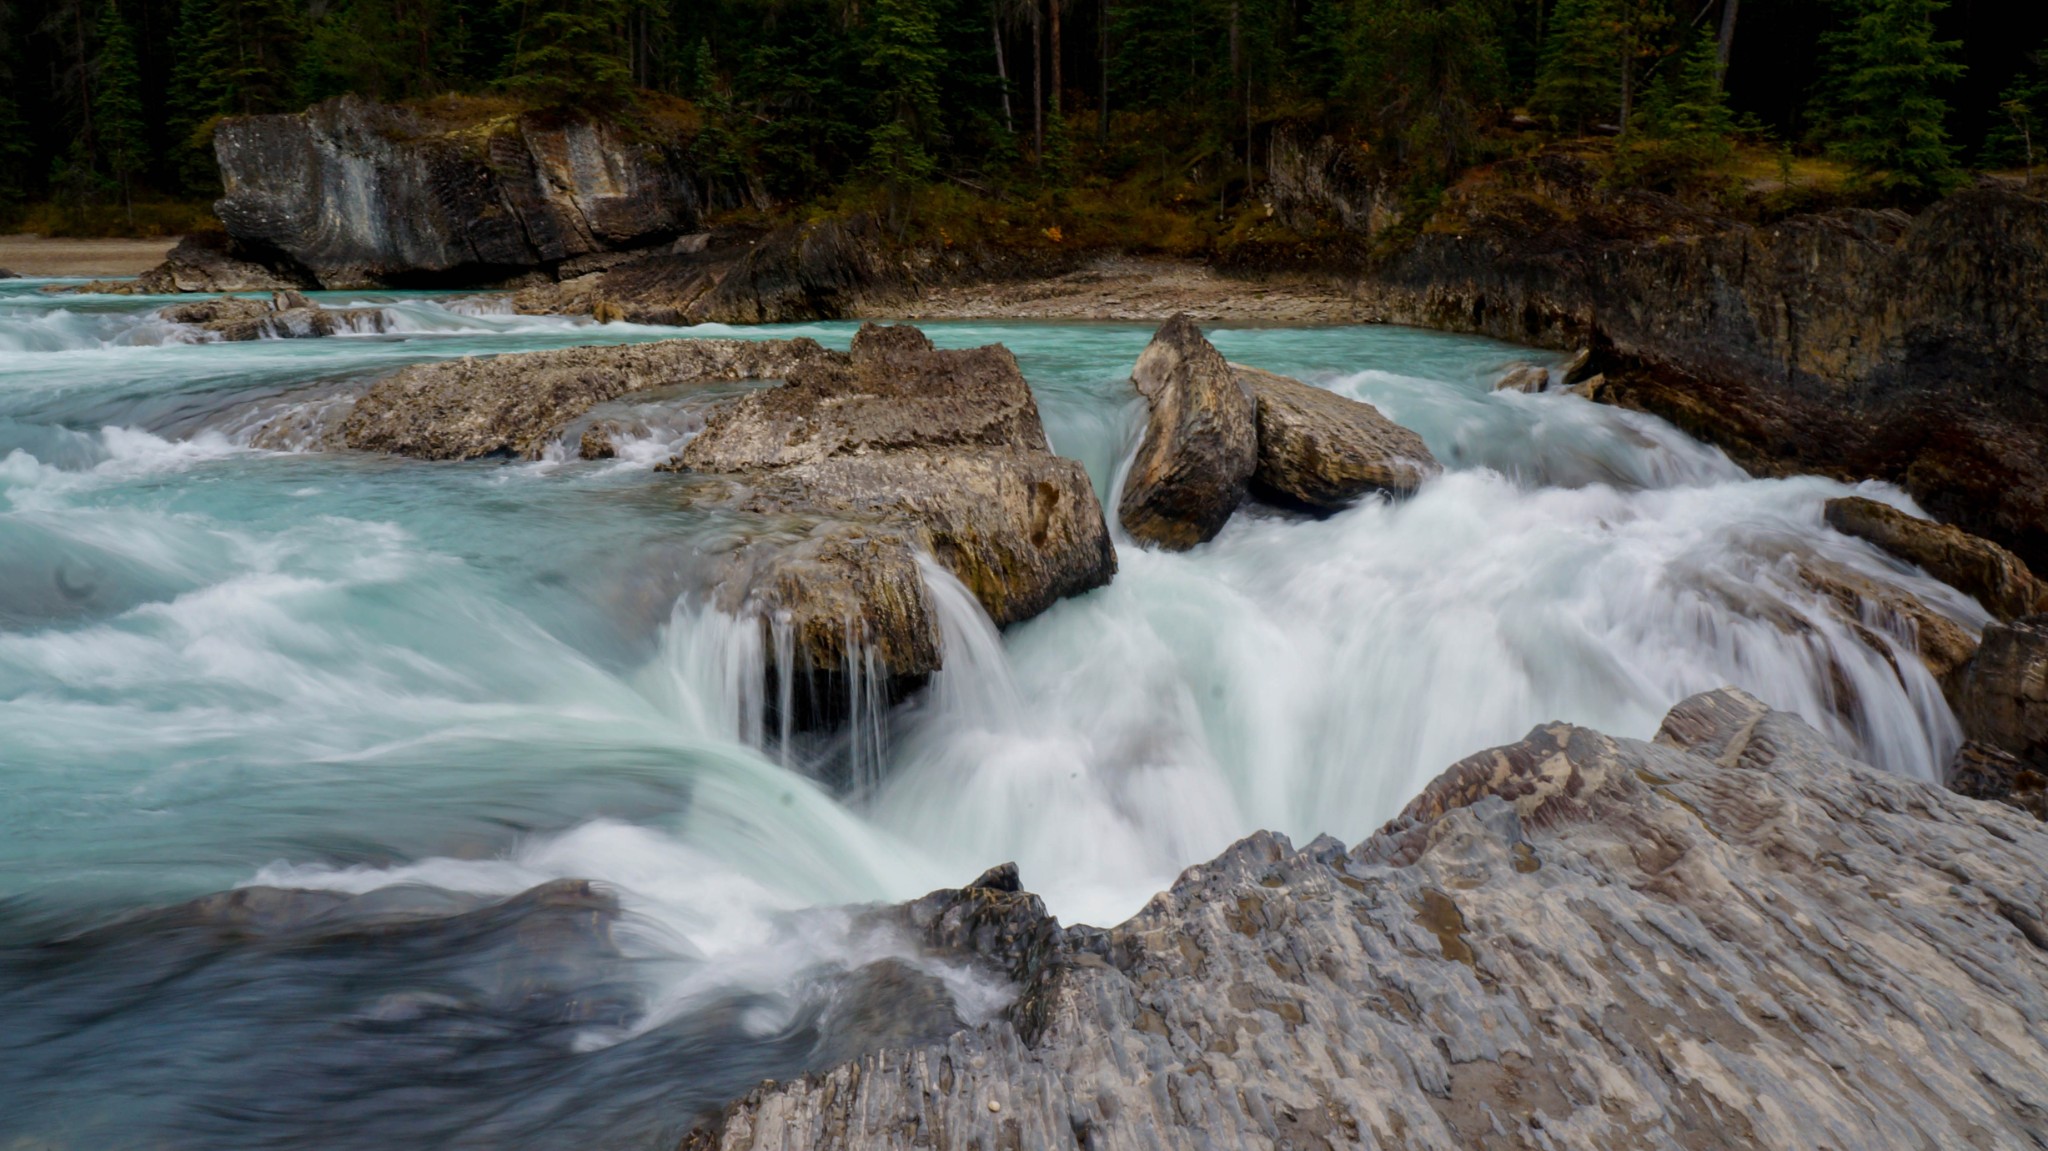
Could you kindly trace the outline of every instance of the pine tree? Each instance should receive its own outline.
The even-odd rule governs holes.
[[[180,188],[188,194],[202,194],[218,188],[217,168],[211,149],[211,123],[228,109],[226,92],[217,63],[208,50],[216,35],[218,22],[215,0],[181,0],[178,21],[170,43],[173,61],[166,124],[173,173]]]
[[[141,82],[132,36],[115,0],[107,0],[98,27],[99,48],[96,60],[94,91],[96,108],[95,141],[100,161],[119,189],[124,206],[132,223],[134,183],[148,159],[140,91]]]
[[[1719,80],[1719,45],[1711,36],[1701,35],[1676,54],[1663,60],[1648,86],[1632,123],[1634,130],[1617,150],[1615,177],[1623,184],[1662,184],[1688,181],[1731,155],[1735,122]]]
[[[603,109],[621,107],[630,99],[632,75],[625,57],[624,27],[627,9],[624,0],[506,0],[505,8],[514,29],[510,51],[500,81],[507,90],[545,106]]]
[[[2044,139],[2043,128],[2048,125],[2048,46],[2030,54],[2026,66],[2000,94],[1998,105],[1992,111],[1990,128],[1986,136],[1981,161],[1987,167],[2024,165],[2030,172],[2043,155],[2048,153],[2048,139]]]
[[[1935,40],[1933,15],[1946,6],[1945,0],[1859,0],[1846,28],[1829,40],[1825,105],[1834,115],[1827,132],[1835,152],[1853,166],[1858,180],[1893,198],[1917,200],[1941,194],[1963,179],[1944,125],[1948,107],[1938,90],[1961,77],[1965,67],[1953,59],[1961,46],[1956,42]]]
[[[929,178],[934,166],[927,144],[939,129],[939,74],[945,62],[940,48],[933,0],[876,0],[870,12],[870,39],[864,66],[866,73],[881,86],[875,102],[882,119],[869,133],[869,154],[864,168],[872,176],[896,185]]]
[[[1622,15],[1616,0],[1558,0],[1543,49],[1531,109],[1558,126],[1582,134],[1589,125],[1618,115],[1621,95],[1615,72],[1624,48],[1620,31]]]

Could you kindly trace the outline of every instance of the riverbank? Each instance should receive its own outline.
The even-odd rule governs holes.
[[[1354,323],[1369,318],[1355,294],[1334,278],[1297,275],[1251,280],[1226,276],[1203,262],[1183,259],[1107,256],[1076,271],[1033,279],[942,284],[924,294],[898,303],[873,305],[865,318],[976,320],[1101,321],[1160,322],[1178,313],[1201,322],[1303,324]]]
[[[112,278],[138,276],[163,262],[181,237],[171,236],[146,239],[101,239],[55,238],[31,234],[0,235],[0,267],[21,277],[48,278]]]

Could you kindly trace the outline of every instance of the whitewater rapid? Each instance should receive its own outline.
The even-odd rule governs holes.
[[[386,308],[385,332],[222,345],[153,316],[164,300],[43,295],[32,282],[0,289],[0,948],[49,938],[132,910],[242,885],[511,895],[554,878],[598,879],[623,899],[643,1000],[634,1022],[579,1032],[579,1053],[632,1043],[740,990],[763,998],[747,1034],[782,1036],[802,1014],[805,980],[909,951],[827,909],[956,885],[1007,859],[1065,921],[1120,921],[1189,866],[1255,829],[1363,839],[1452,761],[1556,719],[1647,738],[1668,706],[1693,691],[1738,684],[1884,768],[1933,780],[1961,736],[1898,620],[1841,621],[1798,574],[1819,559],[1904,589],[1972,629],[1987,618],[1975,602],[1824,526],[1821,503],[1852,490],[1910,508],[1897,490],[1811,478],[1756,480],[1662,421],[1564,396],[1490,392],[1493,374],[1526,351],[1493,342],[1384,328],[1214,330],[1225,355],[1369,401],[1422,435],[1449,471],[1404,502],[1370,501],[1323,520],[1250,509],[1190,554],[1151,553],[1117,532],[1116,581],[1000,634],[942,570],[928,568],[945,627],[945,668],[922,697],[802,755],[760,736],[760,633],[691,600],[691,573],[745,525],[670,499],[653,468],[693,427],[644,404],[621,409],[648,429],[615,460],[425,464],[318,451],[318,436],[263,437],[281,415],[332,410],[382,371],[424,359],[689,335],[807,336],[845,347],[851,324],[669,330],[532,316],[449,296],[331,293],[323,304]],[[1055,450],[1084,462],[1108,505],[1143,418],[1125,376],[1150,333],[1140,326],[946,323],[927,327],[940,346],[1008,344],[1034,387]],[[167,1093],[159,1066],[115,1057],[71,1083],[42,1072],[113,1042],[166,1043],[156,1017],[72,1025],[40,1005],[24,1036],[0,1048],[0,1079],[50,1117],[88,1092]],[[1003,996],[965,973],[937,970],[968,1017]],[[24,1012],[48,990],[0,965],[0,1008]],[[189,1091],[232,1099],[246,1057]],[[850,791],[818,769],[834,756],[865,758]],[[234,1143],[241,1127],[202,1124],[206,1139]],[[195,990],[191,1012],[222,1010]]]

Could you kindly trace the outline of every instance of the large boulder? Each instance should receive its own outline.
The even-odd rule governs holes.
[[[501,454],[536,459],[570,422],[600,404],[637,391],[666,386],[786,376],[801,363],[834,355],[807,337],[793,340],[676,340],[598,348],[576,348],[413,365],[377,382],[356,403],[340,427],[342,442],[349,448],[440,460],[461,460]]]
[[[1225,360],[1187,316],[1178,314],[1163,325],[1139,358],[1130,379],[1150,408],[1147,428],[1119,495],[1119,520],[1134,539],[1172,550],[1187,550],[1214,537],[1242,501],[1259,460],[1255,405]]]
[[[214,136],[224,193],[214,210],[234,239],[247,250],[278,254],[326,287],[502,278],[522,270],[557,267],[579,257],[647,246],[699,227],[698,194],[677,149],[640,141],[624,127],[574,114],[534,112],[437,120],[433,109],[397,108],[344,96],[296,114],[231,118],[220,123]]]
[[[1452,766],[1379,833],[1351,849],[1326,836],[1302,847],[1262,832],[1186,872],[1128,921],[1108,930],[1045,923],[1000,874],[990,889],[935,893],[916,913],[1011,972],[1021,991],[1001,1018],[930,1043],[874,1052],[825,1072],[761,1084],[683,1140],[686,1151],[906,1147],[910,1132],[938,1147],[1024,1147],[1063,1151],[1231,1147],[1594,1148],[2032,1147],[2048,1104],[2048,880],[2048,828],[2021,814],[1850,761],[1800,720],[1726,689],[1679,703],[1653,741],[1614,738],[1559,722]]]
[[[2048,589],[2016,555],[2002,547],[1956,528],[1911,516],[1887,504],[1862,497],[1845,497],[1827,501],[1824,514],[1828,524],[1843,533],[1862,538],[1901,560],[1919,566],[1938,579],[1978,599],[1993,615],[2009,620],[2048,610]]]
[[[1256,404],[1257,466],[1251,478],[1251,491],[1262,498],[1324,510],[1338,509],[1373,491],[1405,496],[1443,469],[1418,434],[1386,418],[1375,406],[1263,370],[1235,364],[1230,369]]]
[[[940,667],[936,605],[915,564],[926,554],[963,584],[999,626],[1029,619],[1057,600],[1108,583],[1116,563],[1099,503],[1081,464],[1051,455],[1031,392],[1007,348],[939,350],[916,328],[863,325],[846,357],[813,357],[793,368],[785,384],[722,404],[667,469],[731,477],[728,487],[699,489],[765,523],[810,522],[821,526],[795,541],[769,537],[746,545],[715,595],[724,609],[763,620],[774,683],[807,684],[810,698],[793,700],[800,726],[832,721],[843,710],[826,696],[898,699]]]
[[[1957,709],[1964,731],[1970,738],[2009,753],[2043,769],[2048,769],[2048,616],[2037,616],[2008,623],[1987,624],[1979,649],[1962,676]]]

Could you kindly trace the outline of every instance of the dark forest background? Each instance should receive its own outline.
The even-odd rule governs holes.
[[[1153,176],[1152,191],[1228,205],[1254,195],[1276,130],[1335,135],[1407,179],[1424,196],[1466,166],[1538,140],[1603,140],[1616,180],[1673,183],[1755,155],[1836,165],[1847,187],[1873,200],[1922,201],[1962,181],[1970,168],[2031,166],[2048,109],[2048,4],[2013,0],[1402,0],[0,0],[0,211],[49,229],[180,227],[217,190],[208,134],[219,116],[291,111],[343,93],[479,111],[574,107],[657,128],[688,122],[685,144],[707,179],[743,180],[778,204],[801,204],[865,188],[946,185],[995,196]]]

